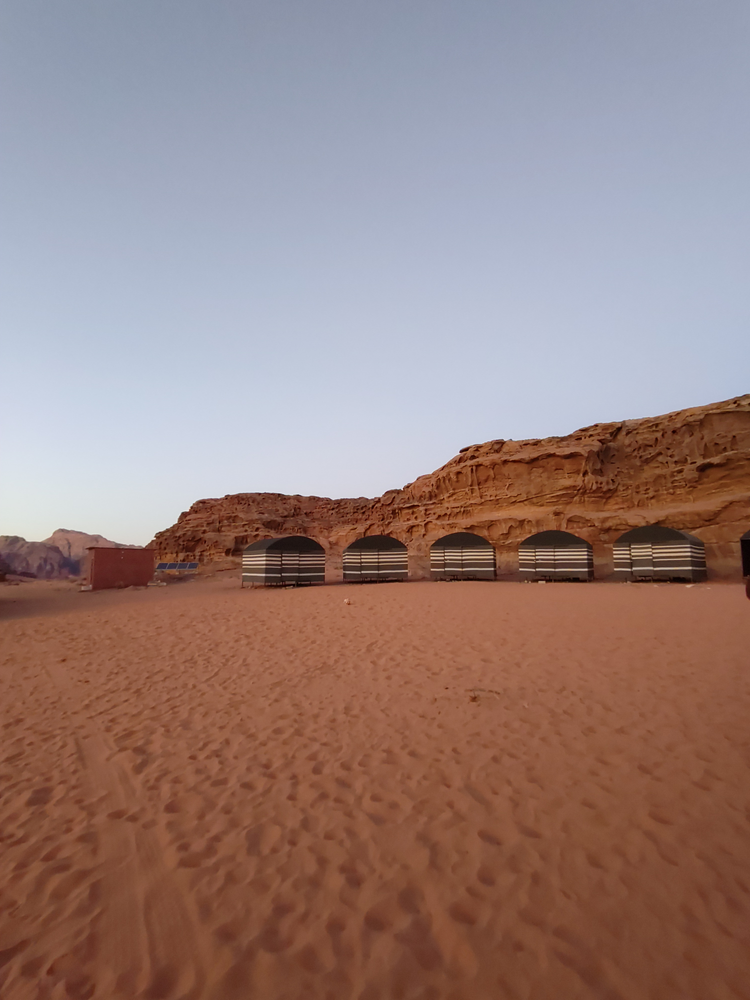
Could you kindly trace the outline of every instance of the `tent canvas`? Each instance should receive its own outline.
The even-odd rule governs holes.
[[[617,578],[628,580],[686,580],[697,582],[706,579],[705,547],[700,539],[681,530],[654,524],[630,529],[618,538],[614,545],[614,571]]]
[[[588,581],[593,579],[593,548],[587,541],[569,532],[560,530],[550,530],[537,533],[523,540],[519,546],[519,572],[522,578],[532,580]]]
[[[325,578],[325,551],[320,544],[305,536],[286,536],[282,538],[262,539],[247,546],[243,552],[242,563],[242,584],[266,586],[284,586],[323,583]]]
[[[438,580],[478,579],[496,579],[496,560],[494,547],[485,539],[473,533],[467,532],[455,532],[436,540],[430,548],[430,561],[431,579]]]
[[[408,558],[406,545],[391,536],[376,535],[359,538],[345,549],[343,555],[343,577],[345,582],[370,582],[400,581],[408,579]]]

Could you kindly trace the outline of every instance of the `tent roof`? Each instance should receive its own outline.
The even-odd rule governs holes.
[[[432,544],[431,548],[437,548],[460,547],[464,548],[477,547],[492,547],[490,542],[475,533],[465,532],[455,532],[442,537],[437,540]]]
[[[356,540],[347,547],[347,550],[384,550],[407,549],[404,544],[391,536],[381,535],[374,535],[364,537]]]
[[[617,543],[636,543],[682,541],[688,540],[703,544],[700,540],[684,531],[654,524],[633,528],[623,534],[617,539]]]
[[[584,547],[591,548],[590,543],[583,539],[569,532],[560,530],[547,530],[535,534],[525,539],[520,543],[520,547],[535,547],[540,546],[563,547]]]
[[[263,539],[252,543],[245,548],[244,552],[253,551],[271,550],[276,551],[324,551],[323,547],[317,542],[305,536],[284,536],[286,537]]]

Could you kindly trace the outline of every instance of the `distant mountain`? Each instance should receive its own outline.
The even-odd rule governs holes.
[[[68,559],[80,562],[85,556],[87,547],[139,547],[111,541],[99,534],[90,534],[75,530],[59,528],[55,530],[49,538],[42,540],[46,544],[56,546]]]
[[[28,541],[20,536],[0,536],[0,562],[6,565],[5,572],[42,579],[61,579],[81,575],[87,546],[137,547],[111,541],[98,534],[90,534],[78,531],[58,528],[49,538],[41,542]]]
[[[0,557],[13,574],[44,579],[57,579],[78,575],[78,563],[66,558],[58,547],[41,542],[30,542],[19,536],[0,536]]]

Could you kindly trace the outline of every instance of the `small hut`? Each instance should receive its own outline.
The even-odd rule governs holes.
[[[289,536],[280,538],[264,539],[251,544],[244,549],[242,560],[242,585],[275,586],[301,585],[325,582],[325,553],[323,547],[317,542],[305,536]]]
[[[740,540],[742,567],[742,576],[750,578],[750,530],[742,536]]]
[[[86,565],[84,577],[86,586],[91,590],[128,588],[132,586],[145,587],[152,581],[154,573],[155,554],[153,549],[141,548],[97,546],[87,547]]]
[[[671,580],[696,582],[706,579],[706,565],[704,544],[701,540],[683,531],[654,524],[631,529],[618,538],[614,545],[614,571],[617,578],[625,580]]]
[[[403,543],[392,537],[383,535],[374,535],[358,539],[345,549],[343,555],[343,577],[345,582],[369,582],[402,581],[408,578],[407,548]]]
[[[593,579],[593,548],[587,541],[569,532],[560,530],[548,530],[532,535],[519,544],[519,571],[522,578],[529,580],[566,581],[589,581]]]
[[[445,536],[434,542],[430,549],[430,562],[431,578],[435,580],[496,579],[496,561],[494,547],[485,539],[473,533],[465,532],[457,532]]]

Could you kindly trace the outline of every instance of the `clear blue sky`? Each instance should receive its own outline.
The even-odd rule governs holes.
[[[750,4],[743,0],[251,0],[5,0],[0,13],[2,120],[2,470],[0,532],[39,540],[61,525],[143,544],[198,498],[248,491],[371,497],[431,471],[473,441],[563,434],[593,422],[649,415],[738,395],[750,388],[750,59]]]

